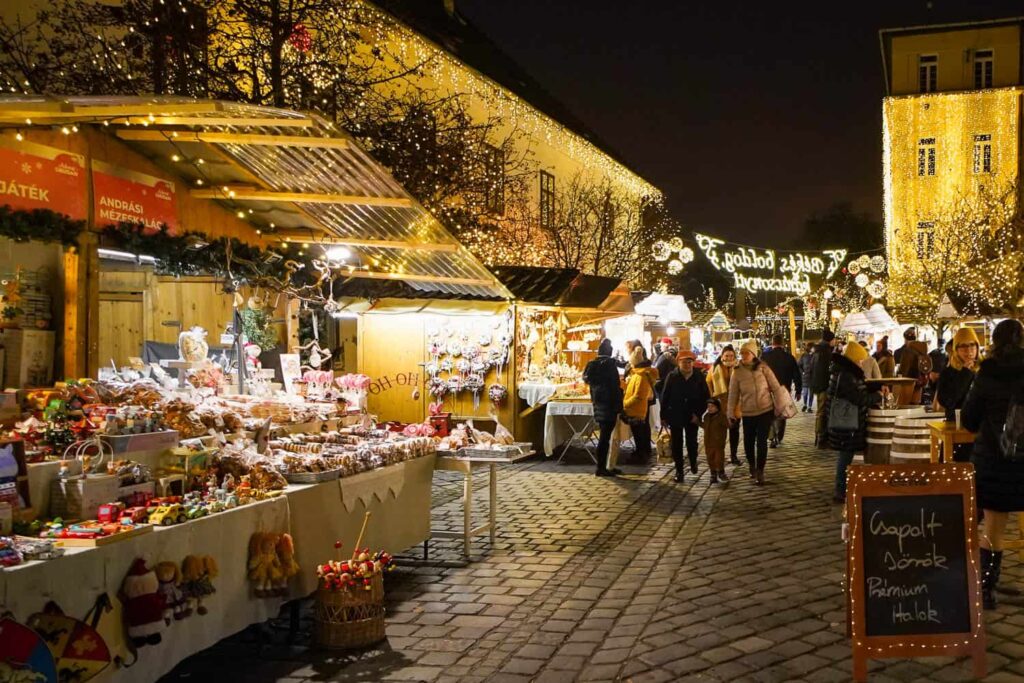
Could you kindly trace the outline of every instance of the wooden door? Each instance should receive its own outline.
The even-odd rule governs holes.
[[[101,366],[109,366],[112,359],[118,368],[127,365],[129,357],[141,357],[144,338],[144,299],[142,293],[101,293],[99,303],[99,315],[100,319],[98,347],[98,360]]]

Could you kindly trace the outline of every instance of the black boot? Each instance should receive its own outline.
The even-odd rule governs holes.
[[[1001,575],[1001,566],[1003,555],[1003,551],[998,551],[993,553],[993,567],[992,571],[994,575],[993,582],[993,590],[1004,595],[1015,596],[1020,596],[1022,591],[1012,586],[999,586]]]
[[[996,555],[1001,561],[1001,553],[994,553],[990,549],[980,548],[981,570],[982,596],[984,610],[992,610],[996,609],[996,601],[994,593],[994,588],[997,576],[996,571]]]

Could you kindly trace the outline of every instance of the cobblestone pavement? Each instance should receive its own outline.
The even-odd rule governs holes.
[[[710,486],[705,469],[682,485],[674,484],[669,467],[626,467],[627,475],[616,479],[594,478],[591,466],[535,461],[501,469],[499,531],[495,545],[478,539],[473,563],[458,563],[454,545],[432,544],[431,565],[404,567],[388,576],[388,642],[371,651],[343,657],[308,649],[308,608],[293,646],[287,643],[283,629],[249,630],[185,661],[166,680],[211,680],[220,675],[244,681],[492,681],[496,682],[631,681],[847,681],[851,670],[841,591],[844,547],[840,539],[841,509],[829,503],[835,455],[810,448],[813,419],[802,415],[792,421],[784,447],[770,452],[766,487],[755,487],[740,467],[728,485]],[[990,681],[1024,681],[1024,606],[1005,603],[988,615]],[[969,681],[969,662],[936,659],[872,662],[870,681]],[[460,482],[440,472],[435,480],[435,520],[453,527],[461,523]],[[1003,580],[1020,583],[1023,573],[1018,557],[1006,557]],[[480,476],[475,497],[476,510],[486,509],[485,480]]]

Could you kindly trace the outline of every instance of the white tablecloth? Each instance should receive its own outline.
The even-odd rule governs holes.
[[[580,430],[584,428],[587,423],[593,419],[593,407],[591,403],[579,401],[549,401],[546,406],[544,429],[544,452],[549,457],[553,454],[558,446],[564,443],[573,436],[573,428]]]
[[[571,383],[556,384],[546,383],[520,382],[518,385],[518,396],[525,401],[529,407],[532,407],[546,403],[559,389],[572,386]]]
[[[141,648],[137,665],[117,671],[112,665],[93,681],[153,682],[176,666],[181,660],[249,626],[276,616],[284,599],[253,598],[246,574],[249,538],[257,530],[281,532],[290,531],[294,538],[300,573],[290,584],[291,598],[307,595],[316,589],[315,564],[334,557],[334,540],[341,540],[350,554],[367,510],[372,512],[363,546],[398,553],[429,538],[431,487],[435,456],[431,455],[347,478],[318,484],[290,486],[282,497],[244,506],[181,525],[161,529],[98,548],[68,550],[65,557],[46,562],[35,562],[0,571],[0,604],[22,622],[52,599],[69,615],[83,618],[102,591],[116,597],[125,574],[136,557],[144,557],[151,566],[162,560],[180,562],[187,555],[213,555],[221,573],[213,582],[217,592],[203,601],[210,613],[175,622],[164,631],[162,644]]]

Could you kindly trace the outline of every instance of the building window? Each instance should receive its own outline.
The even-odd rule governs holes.
[[[937,69],[938,55],[919,55],[919,89],[921,93],[934,92],[937,90]]]
[[[994,57],[993,50],[989,49],[983,50],[976,50],[974,54],[974,87],[980,89],[993,87],[993,75]]]
[[[539,172],[540,191],[539,196],[540,224],[542,228],[552,228],[554,224],[555,196],[555,176],[543,170]]]
[[[505,159],[504,150],[490,145],[485,145],[483,153],[484,176],[485,190],[484,195],[486,211],[493,215],[502,215],[505,211]]]
[[[916,254],[918,260],[923,260],[932,256],[934,248],[934,222],[919,222],[917,226],[916,239]]]
[[[918,148],[917,173],[918,177],[932,176],[936,176],[936,145],[935,138],[924,138],[919,140]]]
[[[978,134],[974,135],[973,158],[973,173],[976,174],[992,173],[992,143],[990,134]]]

